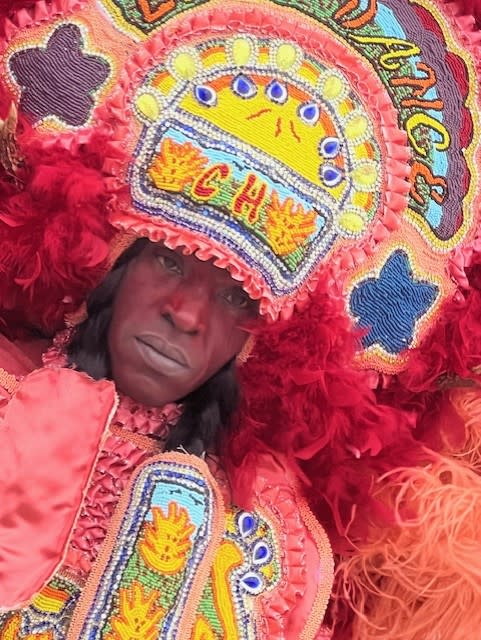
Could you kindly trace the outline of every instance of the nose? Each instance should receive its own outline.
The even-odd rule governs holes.
[[[195,287],[182,287],[171,293],[164,305],[162,312],[163,317],[173,326],[179,331],[193,335],[201,333],[205,328],[207,315],[209,311],[208,295],[203,286]]]

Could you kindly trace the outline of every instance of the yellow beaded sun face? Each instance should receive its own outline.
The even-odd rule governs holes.
[[[208,40],[200,45],[183,47],[171,52],[164,63],[152,70],[136,94],[135,105],[137,117],[144,126],[131,170],[131,188],[135,206],[151,215],[161,215],[189,229],[195,224],[199,231],[228,245],[248,263],[256,262],[277,296],[286,296],[295,291],[339,238],[356,238],[363,235],[379,206],[381,172],[380,153],[369,116],[342,73],[311,58],[294,44],[248,35],[225,39]]]

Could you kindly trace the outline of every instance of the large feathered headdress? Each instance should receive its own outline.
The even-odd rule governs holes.
[[[202,0],[23,0],[1,4],[2,127],[0,133],[0,314],[8,332],[21,326],[52,333],[98,282],[125,237],[145,236],[184,249],[231,271],[260,306],[269,321],[241,375],[244,394],[241,426],[230,455],[240,498],[257,449],[267,447],[285,450],[305,478],[316,512],[329,520],[340,549],[350,522],[351,535],[363,539],[363,513],[386,517],[383,500],[373,497],[373,480],[398,464],[414,465],[446,446],[445,434],[435,426],[443,398],[441,387],[457,376],[476,378],[481,359],[478,235],[479,207],[479,33],[472,15],[480,14],[477,5],[417,0],[318,1],[284,0],[209,2]],[[453,414],[449,437],[463,439],[462,421]]]

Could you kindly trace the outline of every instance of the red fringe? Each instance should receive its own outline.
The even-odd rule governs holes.
[[[50,0],[0,0],[0,34],[1,36],[5,35],[4,23],[5,19],[11,20],[15,20],[15,14],[20,11],[26,10],[29,11],[33,9],[35,5],[41,3],[47,5],[51,4]]]
[[[0,0],[0,16],[12,15],[18,10],[27,8],[28,9],[32,8],[38,0]]]

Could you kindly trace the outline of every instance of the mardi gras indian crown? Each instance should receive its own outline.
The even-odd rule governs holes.
[[[0,61],[12,94],[44,140],[85,141],[98,130],[108,133],[104,169],[112,195],[111,220],[117,227],[194,251],[203,259],[214,258],[220,266],[228,266],[270,319],[289,316],[295,305],[302,306],[321,275],[342,286],[348,314],[363,331],[361,362],[391,373],[402,368],[406,351],[419,345],[446,300],[463,281],[463,261],[474,239],[479,201],[477,170],[480,133],[476,110],[476,42],[456,13],[455,4],[400,0],[228,2],[130,0],[64,1],[51,4],[39,2],[34,12],[25,12],[6,28],[8,38]]]

